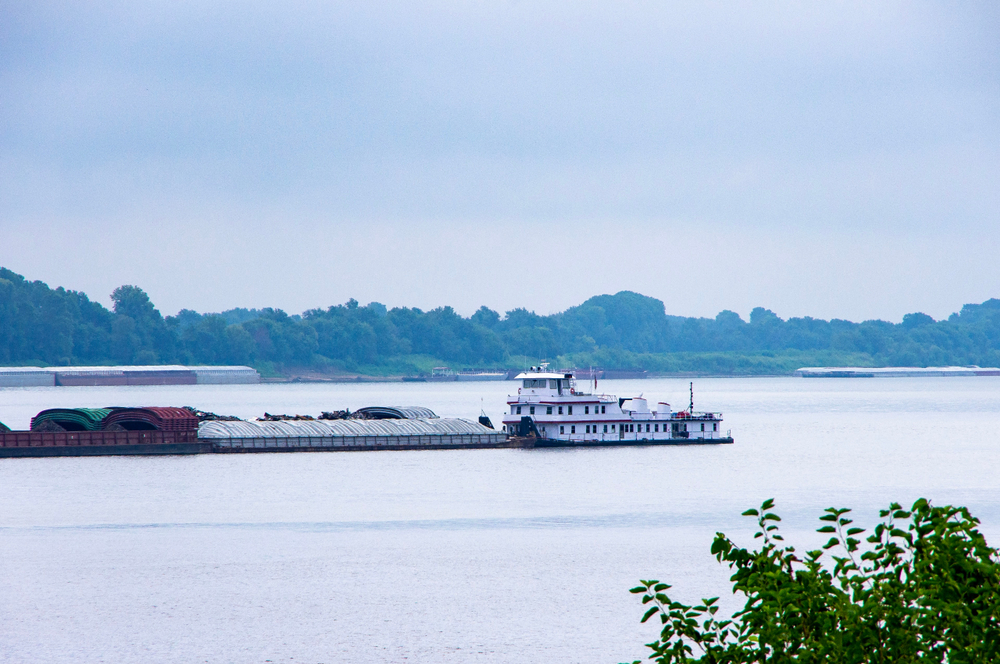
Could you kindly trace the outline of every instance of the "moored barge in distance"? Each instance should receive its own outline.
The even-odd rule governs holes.
[[[734,442],[730,432],[722,432],[722,414],[718,412],[694,412],[693,407],[693,384],[688,410],[672,411],[668,403],[661,401],[653,411],[644,397],[619,398],[613,395],[586,392],[578,388],[573,374],[549,372],[543,364],[515,377],[521,384],[517,394],[507,398],[508,411],[503,418],[503,430],[512,438],[533,439],[534,447],[650,445],[659,444],[730,444]]]

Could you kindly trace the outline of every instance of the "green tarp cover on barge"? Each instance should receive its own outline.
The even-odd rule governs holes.
[[[68,431],[93,431],[100,430],[102,421],[111,413],[111,409],[101,408],[79,408],[71,409],[55,408],[42,411],[32,418],[30,428],[36,431],[44,422],[51,422]]]

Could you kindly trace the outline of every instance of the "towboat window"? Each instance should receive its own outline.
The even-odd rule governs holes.
[[[522,410],[522,408],[521,406],[517,406],[516,409],[516,414],[521,414]]]
[[[608,425],[605,424],[603,428],[603,432],[606,433],[608,432]],[[612,427],[613,429],[613,426]]]
[[[546,409],[546,414],[552,415],[552,407],[550,406],[549,405]]]
[[[703,422],[701,425],[701,430],[704,431],[705,431],[705,425]]]
[[[571,434],[575,434],[575,426],[571,426]]]
[[[585,406],[585,409],[584,414],[589,414],[589,406]]]
[[[550,389],[558,389],[558,380],[554,379],[550,379],[548,382],[548,385]]]
[[[612,424],[611,427],[612,432],[614,432],[616,429],[616,425],[614,424]]]
[[[535,413],[535,408],[534,406],[530,406],[529,409],[529,413],[532,415],[536,414]]]
[[[573,407],[574,406],[570,405],[568,407],[568,414],[571,415],[573,414]]]
[[[546,379],[527,379],[523,381],[524,383],[524,388],[546,388]]]
[[[659,430],[659,426],[658,424],[654,424],[654,432],[658,432]]]
[[[558,408],[558,414],[562,415],[563,413],[563,408],[564,407],[560,406]]]
[[[604,414],[606,413],[606,406],[601,406],[601,413]]]
[[[713,431],[717,431],[718,429],[718,424],[716,423],[714,424],[713,425]]]
[[[567,390],[571,388],[569,379],[564,379],[560,382],[562,383],[562,388]]]
[[[560,434],[563,434],[564,432],[564,426],[560,426]]]
[[[646,432],[650,432],[650,425],[647,423],[645,428]]]

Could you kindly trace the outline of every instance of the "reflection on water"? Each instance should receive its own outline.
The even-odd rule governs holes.
[[[997,490],[1000,379],[696,379],[696,407],[722,410],[737,442],[733,446],[555,450],[504,450],[270,454],[145,458],[0,459],[0,660],[14,662],[341,662],[348,661],[619,662],[640,657],[653,629],[637,624],[642,611],[627,590],[639,578],[665,578],[687,599],[726,593],[726,574],[707,552],[717,529],[750,543],[750,524],[738,512],[774,495],[791,539],[811,544],[818,512],[831,504],[855,507],[858,521],[871,523],[879,506],[920,496],[971,505],[991,539],[1000,541],[1000,501]],[[369,405],[426,405],[442,415],[475,418],[482,408],[496,423],[514,383],[440,384],[298,384],[294,385],[0,389],[0,421],[23,428],[35,412],[51,406],[186,405],[248,417],[268,412],[310,413]],[[602,381],[601,391],[686,404],[686,380]]]

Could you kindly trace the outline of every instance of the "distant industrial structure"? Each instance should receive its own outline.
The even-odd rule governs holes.
[[[153,385],[238,384],[253,384],[261,382],[260,374],[249,366],[201,366],[155,365],[151,366],[83,366],[61,367],[0,367],[0,387],[106,386]]]
[[[886,367],[877,368],[863,367],[819,367],[799,368],[794,374],[804,377],[813,378],[817,377],[828,378],[919,377],[950,377],[973,376],[1000,376],[1000,368],[992,367],[964,366],[950,366],[946,367]]]

